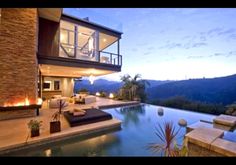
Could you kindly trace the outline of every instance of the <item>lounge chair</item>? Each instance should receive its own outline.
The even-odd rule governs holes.
[[[64,115],[67,120],[69,123],[71,127],[76,126],[87,124],[93,123],[101,121],[109,120],[112,119],[112,115],[108,113],[98,109],[92,108],[94,109],[90,109],[86,110],[86,111],[85,115],[77,116],[75,116],[69,111],[64,112]]]

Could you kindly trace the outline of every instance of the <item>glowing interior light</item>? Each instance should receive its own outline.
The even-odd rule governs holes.
[[[89,51],[92,51],[94,49],[93,45],[94,41],[93,38],[90,38],[89,41]]]
[[[45,155],[48,157],[50,157],[52,153],[51,149],[47,149],[46,151],[45,149]]]
[[[98,92],[96,92],[96,96],[100,96],[100,93]]]
[[[60,42],[65,43],[66,43],[65,39],[67,38],[65,36],[62,32],[60,35]]]

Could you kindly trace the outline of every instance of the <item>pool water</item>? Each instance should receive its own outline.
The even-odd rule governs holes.
[[[87,136],[88,137],[76,137],[53,144],[49,144],[39,147],[20,151],[8,154],[11,156],[161,156],[161,153],[155,153],[151,150],[147,148],[150,143],[156,143],[160,144],[161,142],[157,135],[155,134],[158,122],[161,124],[165,122],[172,121],[175,127],[179,129],[178,121],[181,119],[185,119],[188,124],[192,124],[200,120],[212,121],[215,116],[206,114],[198,113],[175,109],[171,108],[163,107],[164,111],[163,115],[158,115],[158,110],[159,106],[157,106],[146,104],[142,104],[137,106],[124,107],[120,108],[112,108],[104,110],[109,113],[114,117],[122,121],[121,129],[108,132],[103,132],[99,134]],[[177,143],[180,144],[182,143],[184,135],[186,131],[186,127],[181,127],[180,131],[177,137]]]

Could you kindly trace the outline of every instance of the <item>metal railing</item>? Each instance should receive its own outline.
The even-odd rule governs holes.
[[[109,52],[102,51],[98,51],[94,49],[90,50],[86,49],[81,50],[81,47],[76,47],[75,49],[74,45],[72,45],[61,43],[60,46],[63,51],[67,55],[62,57],[71,58],[88,61],[95,61],[100,63],[109,64],[117,66],[122,66],[122,55],[117,54]]]
[[[111,52],[99,51],[99,57],[100,61],[98,62],[103,63],[105,63],[115,65],[121,66],[122,64],[122,56],[118,54],[112,53]]]

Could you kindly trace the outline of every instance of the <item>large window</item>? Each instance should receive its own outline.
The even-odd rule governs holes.
[[[60,28],[60,56],[63,57],[71,57],[84,60],[97,60],[97,50],[98,44],[97,46],[98,38],[98,32],[92,29],[78,25],[70,23],[65,21],[61,21]]]

